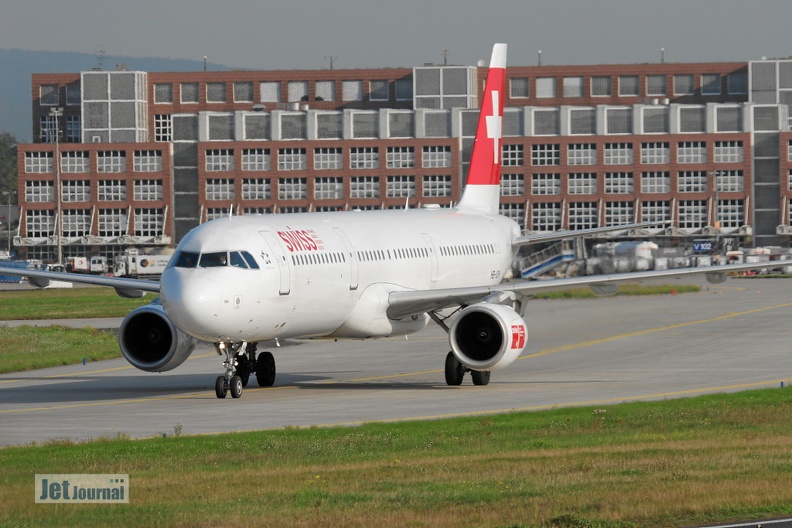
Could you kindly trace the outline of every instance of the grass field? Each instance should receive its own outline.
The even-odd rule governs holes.
[[[238,527],[264,524],[275,526],[583,527],[673,527],[733,520],[779,517],[792,514],[792,449],[788,446],[792,430],[792,396],[786,388],[677,400],[399,424],[371,424],[355,428],[295,429],[196,437],[179,435],[178,416],[174,416],[174,431],[166,438],[131,440],[121,437],[79,444],[54,439],[44,445],[0,449],[0,526],[217,526]],[[36,473],[129,473],[129,505],[35,505],[33,480]]]
[[[0,320],[18,320],[72,318],[122,317],[137,307],[150,303],[154,297],[150,294],[141,299],[128,299],[119,297],[112,288],[90,287],[80,287],[78,288],[28,290],[8,290],[0,291]]]

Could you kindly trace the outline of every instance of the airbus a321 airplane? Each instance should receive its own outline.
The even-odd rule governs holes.
[[[432,320],[448,332],[451,350],[445,360],[445,380],[450,385],[459,385],[468,371],[475,385],[487,385],[492,371],[509,366],[527,346],[528,331],[522,316],[525,296],[538,292],[587,285],[605,290],[614,288],[618,281],[706,272],[713,283],[725,280],[726,272],[759,267],[748,265],[618,274],[543,281],[503,282],[520,245],[630,228],[634,225],[523,236],[517,222],[498,214],[506,56],[506,44],[494,45],[471,160],[468,181],[459,204],[452,208],[237,216],[213,220],[196,227],[183,238],[159,282],[0,268],[3,273],[25,274],[34,285],[43,286],[52,279],[112,286],[121,296],[141,296],[146,292],[159,293],[159,299],[130,313],[119,327],[119,344],[124,357],[136,368],[151,372],[169,371],[187,360],[198,340],[212,342],[224,359],[225,373],[216,379],[216,396],[239,398],[252,372],[261,386],[273,386],[277,369],[271,352],[257,353],[257,342],[291,338],[378,338],[416,333]]]

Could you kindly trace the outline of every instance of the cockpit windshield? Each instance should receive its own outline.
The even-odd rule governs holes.
[[[248,251],[222,251],[202,253],[186,251],[179,251],[171,261],[173,267],[188,268],[198,268],[224,267],[228,266],[245,269],[260,269],[254,257]]]

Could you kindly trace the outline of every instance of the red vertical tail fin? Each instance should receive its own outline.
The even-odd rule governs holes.
[[[462,198],[458,206],[461,209],[468,209],[497,214],[499,207],[502,144],[501,143],[505,91],[507,45],[503,43],[494,44],[484,92],[471,159],[467,182]]]

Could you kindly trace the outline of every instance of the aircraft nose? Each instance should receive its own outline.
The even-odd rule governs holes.
[[[163,274],[161,282],[161,296],[163,307],[174,324],[187,333],[196,337],[211,340],[214,333],[212,329],[217,323],[222,307],[222,298],[220,290],[214,282],[203,277],[187,276],[191,270],[184,271],[171,269]]]

